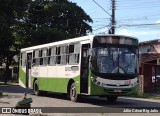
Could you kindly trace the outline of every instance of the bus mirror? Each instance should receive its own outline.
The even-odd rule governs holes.
[[[35,63],[32,63],[32,67],[35,66]]]
[[[88,52],[89,56],[93,55],[92,54],[92,49],[89,49]]]

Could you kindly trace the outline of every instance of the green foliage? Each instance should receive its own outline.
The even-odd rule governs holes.
[[[59,30],[55,29],[40,28],[39,28],[35,31],[30,32],[32,33],[31,35],[32,41],[31,39],[32,43],[30,44],[34,45],[48,43],[50,42],[63,40],[68,38],[71,37],[70,35]]]
[[[28,4],[29,0],[1,0],[0,3],[0,35],[0,51],[1,49],[0,56],[0,60],[1,60],[0,64],[4,63],[6,64],[5,75],[5,83],[9,75],[9,67],[12,61],[13,56],[18,53],[18,51],[15,45],[16,38],[12,35],[15,33],[13,29],[17,23],[18,23],[20,19],[22,19],[27,7],[27,2]]]
[[[92,27],[88,24],[93,21],[92,20],[84,11],[81,7],[78,6],[74,3],[70,2],[67,0],[51,0],[53,1],[47,0],[0,0],[0,51],[1,49],[0,56],[0,66],[2,63],[6,63],[6,69],[5,76],[8,77],[9,64],[10,65],[11,64],[13,56],[19,53],[20,49],[26,47],[57,41],[74,37],[85,35],[87,31],[92,31]]]
[[[20,48],[30,46],[42,44],[61,40],[79,36],[84,35],[86,35],[87,30],[88,31],[92,31],[92,30],[91,26],[87,23],[92,22],[92,19],[85,13],[83,9],[76,5],[75,3],[69,2],[66,0],[55,0],[51,1],[43,0],[34,0],[28,4],[28,8],[26,12],[21,20],[14,28],[15,32],[14,35],[16,39],[16,43],[15,41],[16,46]]]
[[[139,91],[139,86],[135,86],[137,87],[131,92],[133,93],[128,96],[132,97],[141,98],[156,99],[160,99],[160,94],[158,97],[158,94],[157,96],[155,92],[155,94],[151,93],[146,93],[140,94]]]
[[[27,8],[26,5],[27,4],[29,0],[1,0],[0,3],[0,26],[1,24],[0,31],[1,35],[0,36],[0,47],[1,51],[0,53],[0,57],[4,57],[3,58],[8,56],[12,50],[12,52],[15,50],[13,50],[15,41],[15,39],[13,35],[14,31],[13,32],[13,27],[15,26],[18,21],[18,20],[22,18],[24,14],[24,12],[26,9]],[[12,53],[10,54],[15,54],[13,53]]]
[[[128,95],[131,96],[138,96],[139,94],[139,86],[137,86],[132,90],[132,94]]]

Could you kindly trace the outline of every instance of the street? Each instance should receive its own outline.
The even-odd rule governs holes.
[[[101,107],[106,108],[104,109],[110,112],[108,113],[114,113],[114,112],[118,113],[119,110],[117,109],[122,109],[119,111],[123,111],[123,109],[127,110],[133,108],[153,108],[151,109],[159,108],[160,106],[160,100],[154,100],[138,98],[120,97],[118,98],[117,102],[113,103],[109,103],[105,98],[93,97],[82,97],[81,102],[75,103],[71,101],[66,99],[64,95],[56,93],[49,93],[43,96],[35,96],[31,90],[25,89],[19,86],[7,85],[1,85],[0,88],[1,91],[8,94],[8,95],[1,98],[0,99],[0,106],[3,107],[15,107],[16,103],[21,100],[23,99],[25,91],[27,94],[28,99],[30,96],[33,100],[33,103],[31,103],[31,107],[54,107],[56,108],[61,107],[65,107],[65,108],[69,107],[73,108],[74,107],[80,107],[82,113],[85,108],[91,108],[90,110],[88,109],[89,113],[92,113],[91,109],[92,110],[96,107]],[[100,113],[97,111],[93,111],[93,113]],[[73,110],[71,113],[74,112]],[[67,109],[69,110],[69,108]],[[69,112],[71,111],[67,111]],[[59,111],[58,113],[60,113]],[[76,111],[75,112],[76,114]]]

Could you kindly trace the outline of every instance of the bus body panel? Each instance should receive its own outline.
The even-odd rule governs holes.
[[[103,95],[101,96],[106,95],[117,95],[119,96],[129,94],[132,92],[133,88],[136,88],[137,86],[137,78],[125,80],[113,80],[100,78],[93,75],[90,78],[90,95],[101,95],[99,96]],[[96,78],[96,82],[94,79],[92,78]],[[110,86],[105,86],[105,85],[109,85]],[[131,84],[128,84],[129,83]]]

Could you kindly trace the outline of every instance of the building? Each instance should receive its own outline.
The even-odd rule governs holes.
[[[160,39],[155,39],[157,40],[154,40],[142,42],[139,43],[140,63],[140,75],[143,75],[144,79],[144,91],[156,91],[157,89],[160,85],[158,84],[160,79]]]

